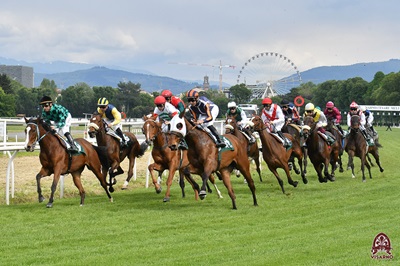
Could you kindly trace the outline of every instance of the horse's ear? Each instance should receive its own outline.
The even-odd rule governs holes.
[[[28,119],[24,116],[25,123],[28,123],[29,121],[29,119]]]

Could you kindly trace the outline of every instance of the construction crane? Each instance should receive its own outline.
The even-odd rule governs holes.
[[[232,65],[222,65],[222,62],[221,59],[219,65],[204,64],[192,63],[173,62],[168,63],[171,64],[178,64],[182,65],[197,66],[202,66],[213,67],[218,67],[219,69],[219,92],[222,92],[222,69],[225,68],[230,68],[235,69],[236,66]]]

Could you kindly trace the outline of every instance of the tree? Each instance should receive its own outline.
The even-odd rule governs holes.
[[[122,82],[118,83],[119,91],[118,95],[116,95],[116,101],[117,108],[120,107],[124,106],[126,111],[127,116],[131,116],[130,111],[133,107],[140,106],[141,104],[139,94],[140,96],[141,87],[140,83],[136,83],[136,84],[130,81],[128,82]]]
[[[231,97],[237,104],[244,103],[248,103],[252,94],[251,90],[248,89],[245,84],[241,83],[243,84],[235,85],[233,86],[229,89],[231,93]]]
[[[5,94],[13,94],[14,92],[11,85],[11,81],[9,77],[5,74],[0,74],[0,86]]]
[[[8,94],[5,93],[1,87],[0,90],[0,117],[11,117],[15,116],[15,100],[14,95]]]
[[[83,117],[85,113],[93,113],[96,108],[97,102],[93,101],[94,92],[93,91],[88,84],[82,82],[68,88],[62,91],[61,96],[56,101],[67,108],[73,117]]]

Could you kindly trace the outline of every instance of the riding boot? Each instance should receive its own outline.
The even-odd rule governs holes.
[[[377,136],[377,133],[372,125],[370,127],[373,134],[373,136]]]
[[[325,133],[326,137],[326,140],[328,144],[329,145],[335,144],[334,143],[336,140],[328,134]]]
[[[342,138],[346,137],[345,136],[344,132],[340,124],[337,124],[336,126],[341,134]]]
[[[253,136],[251,132],[248,128],[244,128],[243,130],[245,133],[249,138],[249,144],[252,144],[256,142],[254,141],[256,141],[254,136]]]
[[[281,131],[278,131],[276,132],[280,138],[283,138],[281,139],[285,142],[283,144],[285,148],[288,148],[292,146],[292,144],[290,140],[285,137]]]
[[[361,132],[367,142],[368,146],[373,146],[375,145],[373,140],[367,133],[365,129],[361,130]]]
[[[70,132],[66,132],[64,135],[67,139],[68,143],[70,144],[70,148],[68,148],[69,151],[73,151],[77,152],[78,150],[78,148],[77,148],[71,135]]]
[[[115,131],[120,138],[121,138],[120,143],[120,144],[122,148],[126,146],[127,146],[127,142],[126,144],[125,139],[122,132],[120,128],[117,128]]]
[[[216,145],[217,147],[221,147],[222,148],[226,146],[227,145],[223,142],[222,142],[220,137],[217,131],[213,125],[209,126],[208,127],[208,128],[215,137],[217,141]]]

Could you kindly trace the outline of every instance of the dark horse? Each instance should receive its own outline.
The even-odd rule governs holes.
[[[348,164],[352,171],[352,177],[355,178],[354,171],[354,164],[353,160],[354,156],[359,157],[361,161],[362,181],[366,183],[365,175],[364,170],[365,172],[365,165],[367,168],[369,173],[369,177],[372,178],[370,167],[370,165],[367,160],[366,157],[368,153],[371,153],[374,157],[378,166],[379,166],[381,172],[385,171],[381,166],[379,157],[378,148],[377,146],[368,146],[368,145],[360,130],[360,117],[357,115],[353,115],[351,118],[351,122],[350,133],[346,136],[345,150],[348,154],[349,158]]]
[[[96,137],[97,145],[106,147],[108,156],[110,163],[109,175],[110,179],[110,184],[114,184],[111,179],[120,174],[124,173],[123,169],[121,168],[120,164],[125,158],[129,159],[128,175],[121,189],[127,189],[129,182],[133,175],[133,170],[135,163],[135,158],[141,157],[147,149],[147,145],[140,145],[137,139],[133,133],[129,132],[123,132],[129,139],[128,146],[121,149],[119,140],[111,135],[107,134],[107,125],[100,114],[94,113],[91,118],[88,125],[88,133],[90,137]],[[113,189],[111,185],[110,190]]]
[[[259,148],[257,142],[250,144],[249,140],[245,137],[243,132],[240,131],[238,127],[237,122],[233,116],[228,116],[225,121],[225,133],[227,134],[231,134],[235,135],[246,148],[249,159],[250,158],[255,161],[256,166],[256,170],[259,176],[261,183],[262,181],[260,165],[260,155]]]
[[[187,150],[181,150],[176,148],[179,146],[170,147],[168,144],[168,138],[169,134],[162,132],[161,127],[161,123],[145,116],[143,118],[145,121],[142,130],[146,138],[146,142],[153,144],[152,155],[154,162],[148,166],[151,177],[157,193],[161,193],[162,188],[154,174],[154,170],[158,171],[160,177],[164,170],[169,170],[169,172],[166,184],[167,188],[163,201],[166,202],[170,201],[170,190],[176,170],[179,170],[180,177],[179,182],[182,192],[182,197],[185,197],[184,186],[185,188],[182,169],[188,165],[189,163],[187,156]],[[192,179],[190,175],[184,175],[187,180],[193,187],[195,194],[195,199],[197,200],[199,196],[199,185]],[[222,197],[220,192],[216,186],[212,176],[212,180],[219,196]]]
[[[327,143],[319,133],[315,122],[313,117],[307,116],[304,119],[303,133],[306,139],[306,143],[309,157],[318,175],[319,183],[327,182],[327,180],[334,181],[335,179],[334,172],[336,168],[336,164],[338,160],[339,152],[339,145],[336,141],[330,147]],[[332,168],[331,173],[329,175],[328,168],[330,163]],[[322,171],[324,172],[324,176],[322,175]]]
[[[274,175],[277,179],[283,193],[285,193],[283,182],[279,175],[277,171],[278,168],[282,168],[284,170],[287,177],[288,183],[294,187],[297,187],[299,181],[294,181],[291,177],[288,163],[291,156],[295,149],[298,150],[295,152],[301,153],[300,145],[294,146],[288,150],[283,146],[282,142],[275,137],[270,133],[269,133],[260,116],[255,116],[251,119],[254,124],[254,130],[259,133],[262,144],[262,152],[264,160],[270,170]],[[284,133],[285,137],[294,143],[291,135]],[[305,184],[309,181],[303,176],[303,181]]]
[[[184,168],[184,172],[186,175],[195,174],[200,175],[202,179],[202,184],[199,195],[202,200],[206,197],[207,192],[206,191],[207,182],[212,173],[216,173],[222,180],[227,190],[232,202],[233,209],[237,209],[236,204],[236,197],[230,179],[230,175],[234,168],[238,169],[243,175],[252,193],[254,206],[258,205],[255,192],[254,182],[250,173],[250,164],[247,155],[246,149],[240,142],[238,138],[230,134],[223,135],[233,145],[233,150],[229,149],[223,151],[217,148],[214,141],[211,138],[200,126],[196,126],[191,122],[185,118],[187,132],[185,139],[189,147],[188,152],[188,159],[190,164]],[[177,146],[182,139],[177,135],[172,135],[169,140],[170,146]]]
[[[335,119],[330,117],[327,119],[327,123],[326,130],[330,132],[334,136],[337,143],[338,143],[339,151],[338,159],[339,167],[339,172],[344,172],[342,161],[342,156],[344,152],[344,144],[342,135],[337,128],[334,123]]]
[[[112,198],[107,188],[106,178],[108,165],[106,154],[101,148],[94,146],[84,139],[80,138],[74,140],[82,147],[82,152],[71,154],[67,151],[64,141],[60,140],[59,135],[54,133],[50,126],[44,122],[41,118],[34,119],[34,118],[29,119],[25,118],[26,125],[25,132],[26,136],[25,147],[26,151],[34,151],[36,142],[39,142],[40,148],[40,154],[39,156],[42,167],[38,174],[36,175],[38,196],[39,202],[43,202],[44,198],[42,194],[40,183],[40,178],[54,174],[53,181],[51,188],[51,195],[47,207],[49,208],[53,206],[54,195],[60,176],[71,173],[75,185],[78,189],[81,197],[80,204],[84,205],[85,192],[81,182],[81,174],[86,165],[95,175],[104,189],[110,201],[112,202]]]

